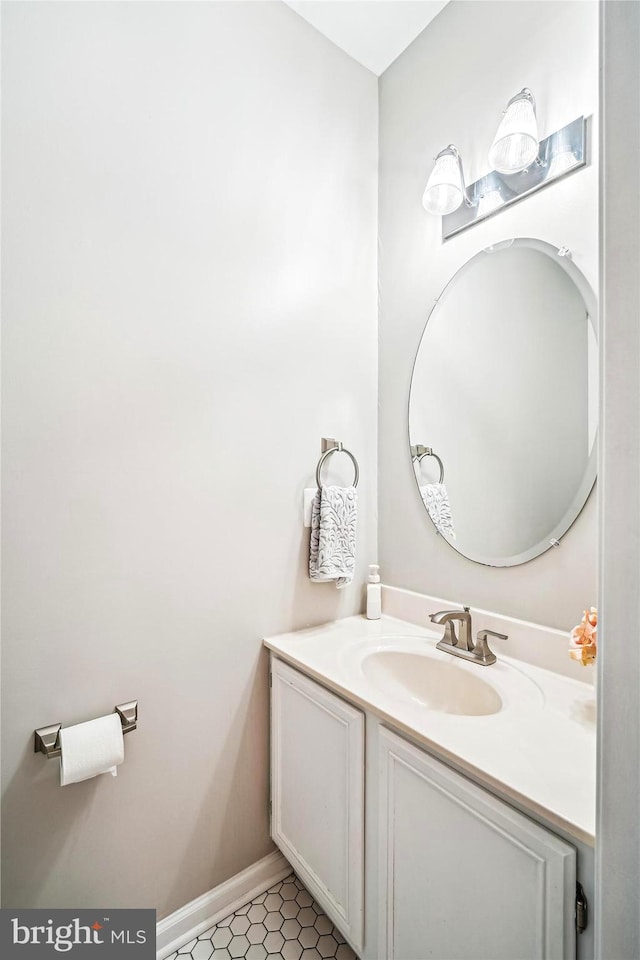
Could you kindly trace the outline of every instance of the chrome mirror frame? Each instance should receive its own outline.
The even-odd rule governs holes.
[[[448,280],[430,310],[419,340],[412,367],[407,405],[407,438],[413,466],[417,451],[416,439],[411,437],[411,392],[421,345],[430,322],[442,299],[452,286],[461,270],[478,257],[491,254],[514,245],[525,247],[540,251],[558,263],[573,282],[583,298],[588,318],[597,343],[599,339],[597,298],[587,278],[571,259],[571,250],[566,246],[557,246],[536,238],[510,238],[494,243],[479,251],[463,263]],[[515,566],[531,561],[551,549],[560,547],[562,538],[570,529],[586,505],[597,480],[599,433],[598,423],[581,482],[561,519],[545,538],[519,554],[501,558],[478,555],[471,556],[445,536],[441,537],[454,551],[472,562],[495,568]],[[414,478],[417,488],[418,482],[414,472]]]

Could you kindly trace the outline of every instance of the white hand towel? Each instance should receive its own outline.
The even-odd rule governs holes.
[[[356,541],[357,497],[355,487],[322,486],[316,493],[312,507],[309,570],[310,579],[317,582],[336,581],[337,588],[341,588],[352,582],[355,564]]]
[[[439,533],[451,539],[456,539],[452,518],[451,508],[447,491],[444,483],[429,483],[419,487],[421,495],[430,517]]]

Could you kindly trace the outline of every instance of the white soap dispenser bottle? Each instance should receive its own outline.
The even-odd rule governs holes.
[[[373,563],[369,568],[366,597],[366,617],[373,620],[381,618],[381,587],[379,571],[379,565]]]

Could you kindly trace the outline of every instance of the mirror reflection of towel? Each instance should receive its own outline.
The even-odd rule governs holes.
[[[355,487],[324,486],[316,492],[312,507],[309,570],[310,579],[317,582],[335,581],[338,589],[352,582],[355,564],[356,541],[357,497]]]
[[[451,508],[447,491],[444,483],[430,483],[419,486],[422,498],[430,517],[439,533],[451,539],[456,539],[452,518]]]

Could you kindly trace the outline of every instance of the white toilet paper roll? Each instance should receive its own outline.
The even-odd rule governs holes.
[[[121,720],[117,713],[112,714],[60,730],[61,762],[61,786],[81,781],[106,773],[117,776],[117,766],[124,761],[124,746]]]

